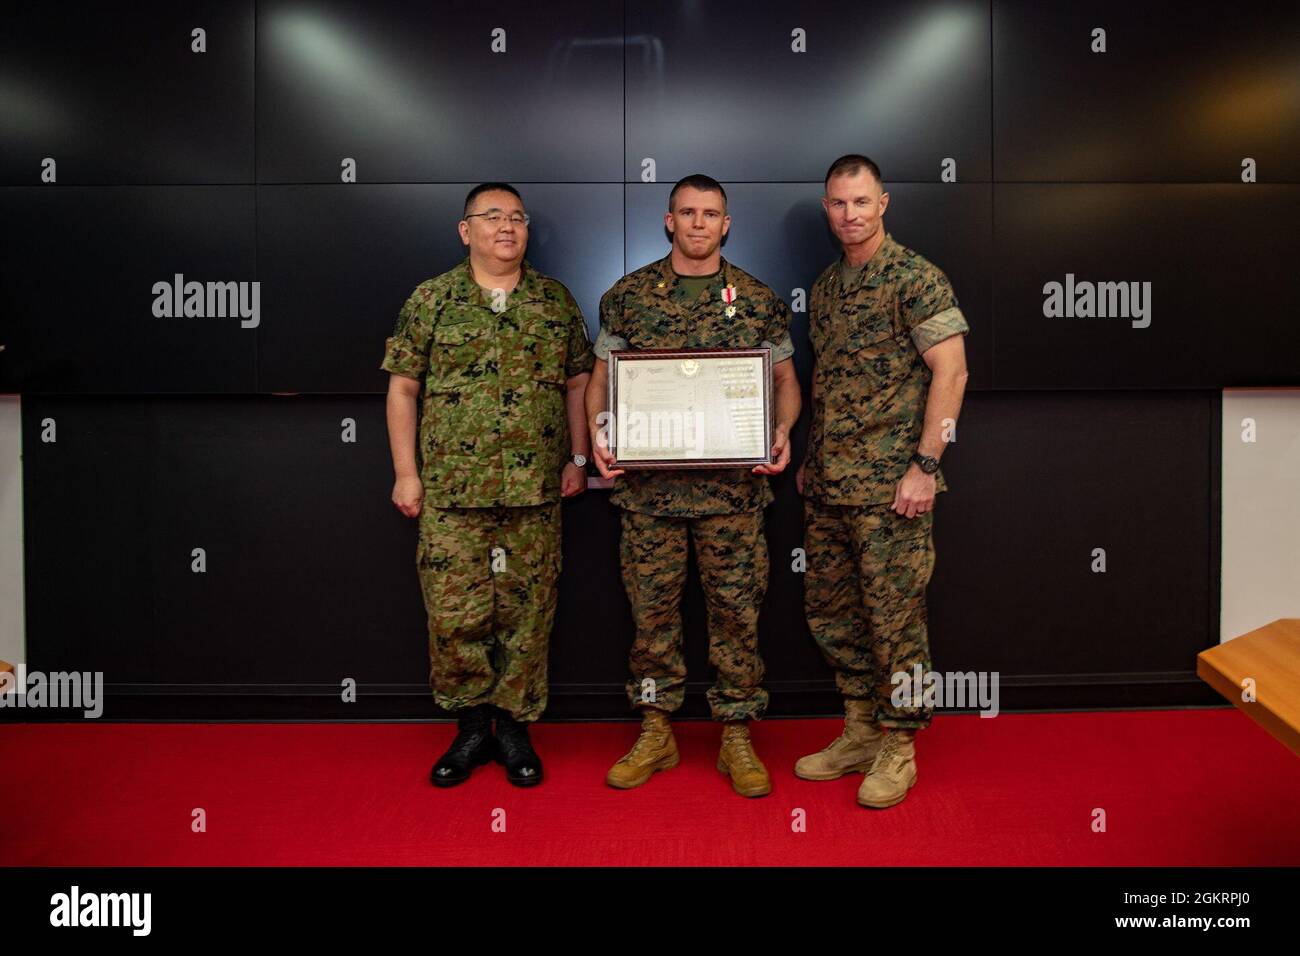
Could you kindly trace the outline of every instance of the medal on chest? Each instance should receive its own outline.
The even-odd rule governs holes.
[[[734,285],[729,284],[721,290],[721,298],[726,305],[725,314],[728,318],[734,317],[737,310],[734,303],[737,301],[737,294]]]

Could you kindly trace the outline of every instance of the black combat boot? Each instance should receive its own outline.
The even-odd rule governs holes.
[[[505,766],[508,781],[517,786],[533,786],[542,781],[542,765],[530,742],[527,725],[516,720],[509,712],[497,708],[496,732],[497,736],[497,749],[496,760]]]
[[[488,705],[480,705],[461,712],[458,716],[458,733],[450,747],[432,768],[430,779],[435,786],[448,787],[461,783],[468,779],[473,768],[491,760],[496,754],[496,741],[492,733],[490,709]]]

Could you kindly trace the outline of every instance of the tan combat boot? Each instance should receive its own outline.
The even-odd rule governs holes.
[[[717,763],[718,770],[729,775],[734,790],[742,796],[751,797],[763,796],[771,792],[770,778],[764,766],[753,750],[746,721],[729,721],[724,724],[721,747]]]
[[[622,789],[634,788],[646,783],[656,771],[670,769],[678,765],[679,757],[668,714],[656,708],[646,707],[642,709],[642,732],[631,750],[613,765],[606,776],[607,785]]]
[[[821,781],[837,779],[844,774],[869,770],[884,738],[884,734],[872,724],[874,703],[867,700],[845,699],[845,729],[840,736],[820,752],[802,757],[795,763],[794,773],[803,779]]]
[[[860,805],[876,808],[886,808],[901,802],[917,779],[914,744],[914,730],[889,730],[877,754],[858,791],[857,800]]]

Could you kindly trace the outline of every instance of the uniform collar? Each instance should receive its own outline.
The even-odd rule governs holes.
[[[664,297],[668,296],[674,289],[679,277],[671,266],[671,251],[655,264],[656,268],[650,275],[650,290],[653,294]],[[721,280],[723,287],[735,284],[737,278],[733,267],[725,258],[720,256],[720,274],[712,277],[714,282]],[[689,276],[685,278],[695,278]]]
[[[468,254],[453,270],[455,274],[450,291],[452,298],[458,301],[488,306],[489,304],[483,290],[474,279]],[[541,276],[525,258],[521,263],[521,273],[519,282],[507,297],[515,304],[527,302],[542,301],[544,297],[544,290]]]
[[[880,246],[858,272],[857,277],[844,287],[842,269],[846,261],[843,252],[836,262],[833,274],[833,281],[840,285],[842,294],[850,294],[862,287],[873,288],[879,285],[885,266],[898,255],[899,247],[887,230]]]

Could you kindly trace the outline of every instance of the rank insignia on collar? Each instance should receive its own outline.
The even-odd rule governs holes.
[[[729,284],[722,290],[721,294],[723,301],[729,305],[733,303],[736,299],[736,291],[734,285]]]

